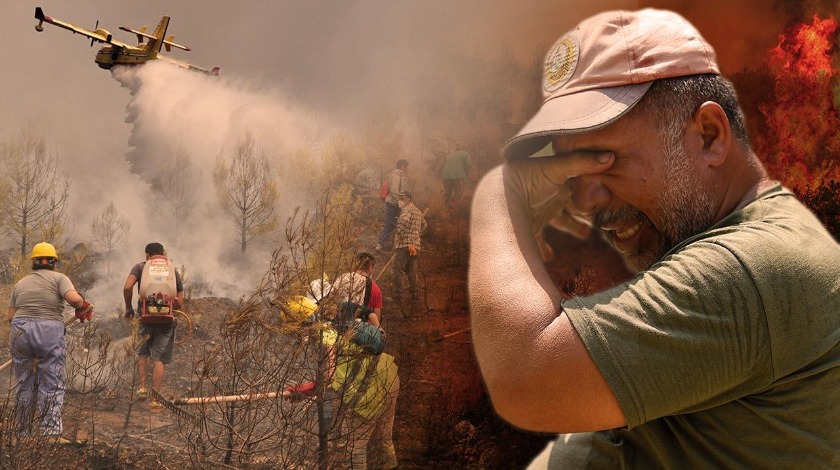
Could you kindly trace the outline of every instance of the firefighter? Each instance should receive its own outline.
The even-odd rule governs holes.
[[[66,354],[65,325],[63,315],[65,301],[75,308],[75,316],[82,322],[92,319],[93,306],[76,291],[70,279],[65,274],[54,271],[59,258],[55,248],[51,243],[41,242],[34,246],[31,253],[32,272],[16,283],[10,296],[7,318],[10,323],[10,349],[17,381],[15,406],[16,428],[18,436],[29,436],[32,432],[33,416],[39,420],[39,433],[63,445],[72,442],[60,436],[63,430],[61,412],[64,400],[66,380],[65,364]],[[37,415],[32,409],[37,396]],[[37,391],[33,388],[37,377]]]
[[[159,392],[163,382],[166,364],[171,362],[173,353],[176,324],[171,314],[171,310],[180,308],[183,295],[183,285],[179,274],[169,262],[162,244],[154,242],[145,246],[145,255],[146,261],[136,264],[132,269],[126,280],[123,291],[125,303],[125,318],[133,318],[135,314],[132,302],[134,284],[138,284],[140,323],[139,335],[143,338],[138,349],[138,366],[139,386],[136,396],[141,399],[149,396],[146,387],[150,357],[153,361],[152,376],[152,387]],[[168,315],[145,315],[143,307],[146,294],[144,289],[154,281],[149,277],[155,277],[154,282],[161,278],[161,289],[174,291],[175,295],[167,311]],[[148,272],[153,259],[168,261],[159,268],[165,272],[151,276]],[[150,400],[151,411],[159,411],[163,406],[155,400]],[[167,316],[170,321],[161,324],[160,320]],[[148,284],[143,284],[144,272]],[[173,292],[166,292],[166,297],[171,297]]]

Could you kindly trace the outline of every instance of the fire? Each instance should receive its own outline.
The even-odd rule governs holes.
[[[804,192],[812,190],[830,179],[839,179],[840,173],[837,161],[840,154],[840,117],[834,95],[838,74],[834,68],[832,54],[837,45],[835,35],[838,29],[838,21],[833,18],[821,19],[815,15],[812,23],[795,25],[785,34],[781,36],[779,45],[769,51],[767,63],[774,80],[773,94],[760,108],[766,118],[767,128],[761,140],[760,148],[772,173],[786,185]]]
[[[834,46],[833,37],[838,28],[838,22],[833,17],[822,20],[815,14],[812,25],[802,24],[794,26],[789,34],[781,36],[779,45],[770,51],[769,60],[772,68],[776,68],[799,75],[813,77],[821,75],[832,76],[836,73],[833,68],[830,53]]]

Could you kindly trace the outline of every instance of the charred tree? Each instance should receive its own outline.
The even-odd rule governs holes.
[[[251,135],[247,135],[236,144],[229,166],[223,158],[218,158],[214,173],[214,182],[219,195],[221,205],[232,218],[236,227],[241,253],[246,251],[248,243],[256,237],[269,232],[276,226],[277,218],[275,207],[278,196],[276,185],[272,177],[272,168],[266,155]]]
[[[130,229],[130,222],[128,218],[118,213],[112,201],[103,212],[94,219],[91,225],[91,230],[93,237],[100,246],[106,250],[107,266],[107,274],[110,275],[110,270],[111,252],[123,244]]]
[[[4,233],[11,238],[16,239],[21,256],[25,257],[33,236],[40,234],[44,236],[46,231],[54,233],[61,232],[66,224],[64,219],[70,184],[67,175],[60,170],[58,157],[48,152],[45,140],[30,129],[24,129],[17,138],[3,147],[2,158],[3,173],[7,179],[8,191],[0,216]]]

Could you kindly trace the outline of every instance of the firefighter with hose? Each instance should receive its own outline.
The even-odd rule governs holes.
[[[393,433],[396,405],[400,387],[397,365],[393,356],[384,352],[384,338],[382,330],[367,321],[341,321],[336,315],[344,303],[337,305],[330,305],[323,309],[322,319],[326,321],[320,326],[318,335],[326,355],[325,367],[320,385],[315,381],[289,386],[283,392],[283,397],[295,403],[316,395],[323,396],[325,415],[329,415],[326,426],[348,440],[346,447],[349,451],[349,468],[364,470],[372,463],[374,468],[392,469],[397,467],[397,457],[393,442]],[[369,315],[374,311],[360,305]]]
[[[38,435],[46,436],[52,443],[67,444],[72,442],[60,436],[63,430],[61,413],[64,401],[66,380],[65,364],[66,354],[65,326],[78,318],[81,322],[92,320],[93,306],[78,293],[67,275],[54,271],[59,258],[55,248],[51,243],[41,242],[34,246],[31,253],[32,272],[16,283],[10,296],[7,317],[10,324],[9,344],[16,378],[15,417],[15,428],[18,436],[28,436],[32,434],[33,417],[39,421]],[[63,318],[65,302],[75,308],[75,317],[65,323]],[[33,409],[37,399],[37,414]],[[37,378],[38,388],[34,387]]]

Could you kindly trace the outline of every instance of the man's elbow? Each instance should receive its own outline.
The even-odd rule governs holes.
[[[562,433],[589,432],[625,426],[626,420],[621,408],[612,392],[605,383],[595,386],[583,375],[577,378],[565,377],[560,385],[547,376],[535,369],[509,367],[504,370],[494,370],[492,374],[484,373],[484,382],[495,411],[503,419],[515,427],[533,432]]]
[[[535,432],[557,432],[562,428],[562,424],[546,418],[552,413],[547,408],[549,404],[535,396],[524,392],[514,381],[498,380],[494,381],[486,381],[485,384],[494,409],[498,416],[513,426],[525,430]]]

